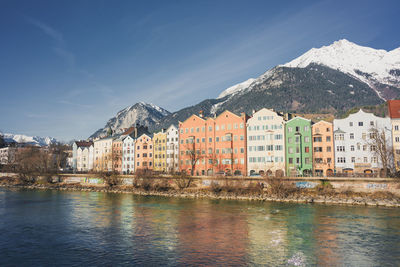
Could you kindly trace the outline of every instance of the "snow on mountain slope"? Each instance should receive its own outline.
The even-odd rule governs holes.
[[[170,114],[170,112],[156,105],[142,102],[139,102],[132,106],[130,106],[118,112],[117,115],[109,120],[104,127],[95,132],[90,138],[94,138],[104,136],[107,134],[108,129],[112,130],[114,134],[118,134],[123,132],[125,128],[126,129],[137,124],[149,127],[159,122],[161,119]]]
[[[9,143],[13,142],[29,144],[39,146],[45,146],[49,145],[53,143],[57,143],[58,142],[55,138],[49,137],[30,136],[18,134],[15,134],[5,133],[4,136],[5,141]]]
[[[255,80],[254,78],[251,78],[243,82],[230,87],[223,91],[217,98],[218,99],[222,98],[228,95],[233,95],[248,88]]]
[[[324,46],[320,48],[313,48],[299,57],[283,65],[285,67],[292,67],[303,68],[312,63],[321,64],[351,75],[368,84],[374,89],[374,84],[376,82],[400,88],[400,48],[389,51],[360,46],[344,39],[342,39],[328,46]],[[377,92],[381,98],[380,92]]]

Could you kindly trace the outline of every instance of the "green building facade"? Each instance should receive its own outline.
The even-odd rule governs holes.
[[[312,138],[311,121],[307,119],[300,117],[296,117],[286,122],[285,127],[285,132],[286,176],[306,176],[311,175],[312,171]]]

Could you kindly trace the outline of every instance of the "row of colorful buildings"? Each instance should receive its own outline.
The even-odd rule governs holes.
[[[238,115],[227,110],[215,117],[204,117],[202,113],[192,115],[177,126],[173,125],[156,133],[150,134],[145,127],[133,127],[128,129],[121,135],[89,141],[78,141],[73,144],[73,169],[80,172],[92,171],[115,171],[119,173],[130,174],[140,170],[152,170],[165,173],[184,172],[195,175],[213,175],[217,174],[294,176],[301,175],[331,175],[337,173],[379,173],[384,166],[400,166],[400,100],[388,101],[389,117],[383,118],[361,110],[343,119],[334,119],[333,122],[321,121],[314,123],[310,120],[302,117],[279,113],[267,108],[256,111],[250,116],[244,113]],[[388,161],[384,158],[377,134],[384,139],[387,149]]]

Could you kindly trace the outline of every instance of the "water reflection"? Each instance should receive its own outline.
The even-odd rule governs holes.
[[[190,201],[190,209],[183,209],[179,212],[178,221],[179,259],[180,263],[194,265],[213,263],[219,265],[226,263],[234,265],[242,265],[246,263],[246,259],[248,242],[248,235],[247,214],[241,210],[237,209],[235,205],[229,202],[220,203],[219,201]]]
[[[141,197],[128,194],[112,194],[89,192],[25,191],[13,191],[0,189],[0,248],[1,254],[0,265],[74,265],[130,265],[134,264],[151,265],[228,265],[307,266],[311,265],[330,266],[377,266],[381,265],[396,266],[400,260],[400,209],[295,204],[259,203],[240,201],[229,201],[173,199],[154,197]]]

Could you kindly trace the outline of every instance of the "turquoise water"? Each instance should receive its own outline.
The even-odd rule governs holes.
[[[231,266],[366,266],[400,266],[400,209],[351,206],[337,206],[217,200],[202,200],[153,197],[141,197],[128,194],[114,194],[108,193],[20,190],[0,189],[0,266],[25,266],[96,265],[111,266],[120,265],[175,266],[208,265]]]

